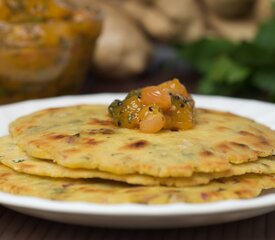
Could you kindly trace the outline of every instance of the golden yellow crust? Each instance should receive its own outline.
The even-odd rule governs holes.
[[[255,197],[260,194],[262,189],[275,188],[275,177],[271,175],[243,175],[238,177],[226,178],[218,181],[214,181],[204,186],[199,186],[182,188],[168,187],[155,187],[131,186],[110,181],[64,179],[49,178],[33,176],[16,172],[0,164],[0,190],[14,194],[34,196],[53,200],[74,201],[81,201],[106,204],[129,203],[156,204],[162,204],[178,202],[201,203],[217,201],[229,199],[245,199]]]

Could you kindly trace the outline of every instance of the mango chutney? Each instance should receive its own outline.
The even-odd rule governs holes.
[[[78,91],[84,79],[91,62],[91,54],[96,40],[100,33],[102,21],[100,14],[77,9],[60,1],[48,0],[26,0],[22,1],[10,0],[2,0],[0,3],[0,103],[12,102],[25,99],[36,98],[73,93]]]
[[[157,86],[151,86],[131,91],[123,101],[119,100],[114,100],[109,107],[109,114],[112,116],[114,124],[119,127],[130,128],[139,128],[141,132],[150,133],[154,133],[160,131],[161,129],[180,130],[184,130],[192,128],[194,124],[193,118],[194,103],[193,99],[184,86],[180,83],[178,79],[173,79],[173,80],[165,82]]]

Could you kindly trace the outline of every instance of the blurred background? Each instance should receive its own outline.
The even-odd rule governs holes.
[[[28,99],[38,98],[68,94],[81,94],[103,92],[123,92],[148,85],[153,85],[177,77],[193,93],[231,96],[236,97],[252,98],[275,102],[275,31],[274,4],[272,0],[99,0],[0,0],[0,104]]]

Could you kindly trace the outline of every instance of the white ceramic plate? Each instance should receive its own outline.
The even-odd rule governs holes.
[[[275,209],[275,191],[269,191],[257,198],[248,200],[234,200],[203,204],[186,204],[182,203],[176,204],[150,206],[133,204],[107,205],[76,202],[68,202],[54,201],[30,197],[19,196],[0,192],[0,203],[8,207],[20,212],[39,217],[62,222],[94,226],[136,228],[155,228],[172,227],[204,225],[225,222],[242,219],[266,213]],[[0,135],[7,134],[9,122],[22,115],[44,108],[84,103],[109,103],[115,98],[122,98],[124,94],[98,94],[96,95],[63,97],[39,100],[28,101],[4,106],[0,106]],[[252,118],[275,129],[275,105],[257,101],[219,97],[195,96],[196,106],[228,111]]]

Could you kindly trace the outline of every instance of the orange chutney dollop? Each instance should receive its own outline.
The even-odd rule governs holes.
[[[194,101],[190,94],[186,90],[185,86],[180,83],[178,79],[174,79],[156,86],[152,86],[130,91],[124,100],[114,100],[108,108],[109,112],[113,119],[114,124],[119,127],[128,128],[138,128],[145,133],[154,133],[158,132],[162,129],[179,130],[184,130],[192,128],[194,125]]]

